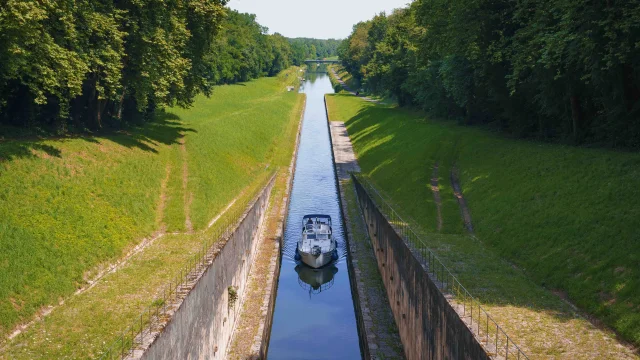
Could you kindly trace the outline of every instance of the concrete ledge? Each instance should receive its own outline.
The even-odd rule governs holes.
[[[324,102],[326,115],[328,123],[329,140],[331,144],[332,152],[331,152],[336,184],[336,187],[341,195],[338,198],[339,204],[341,211],[341,217],[342,227],[344,230],[344,237],[349,249],[349,256],[347,256],[347,265],[353,302],[354,305],[359,339],[360,347],[363,359],[371,359],[371,354],[369,350],[369,339],[368,335],[365,331],[366,328],[362,310],[362,303],[359,294],[356,275],[354,269],[351,255],[352,251],[351,248],[350,235],[348,232],[348,228],[344,218],[346,209],[343,201],[343,197],[340,185],[339,174],[338,169],[336,165],[334,143],[332,136],[331,126],[325,95]]]

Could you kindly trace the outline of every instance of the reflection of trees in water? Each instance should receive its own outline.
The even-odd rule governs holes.
[[[309,65],[308,63],[307,74],[307,79],[308,79],[313,83],[317,79],[317,75],[320,74],[326,74],[328,73],[328,69],[327,64],[320,64],[310,63]]]
[[[316,83],[315,82],[317,79],[319,74],[316,72],[311,72],[307,71],[306,78],[306,79],[312,83]]]
[[[317,79],[323,76],[326,76],[327,73],[323,72],[311,72],[307,71],[306,75],[306,79],[310,81],[311,83],[315,83]]]

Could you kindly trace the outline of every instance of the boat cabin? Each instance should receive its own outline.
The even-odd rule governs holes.
[[[329,239],[332,231],[331,222],[331,217],[328,215],[323,215],[313,214],[304,216],[302,221],[303,229],[303,234],[309,239]]]

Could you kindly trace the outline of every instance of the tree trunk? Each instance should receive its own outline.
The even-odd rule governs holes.
[[[97,92],[96,97],[96,124],[98,125],[98,129],[102,129],[103,125],[102,124],[102,117],[103,113],[108,101],[105,99],[101,99],[99,98],[99,94]]]
[[[124,86],[123,89],[119,102],[119,105],[117,115],[118,120],[122,120],[122,115],[124,102],[126,91],[126,86]]]

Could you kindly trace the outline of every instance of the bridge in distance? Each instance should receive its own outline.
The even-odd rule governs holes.
[[[305,60],[305,63],[318,63],[316,64],[325,63],[340,63],[340,60],[331,60],[313,59],[309,59]]]

